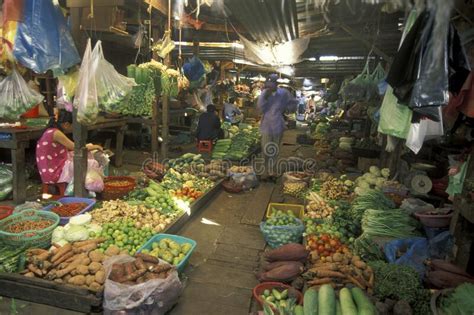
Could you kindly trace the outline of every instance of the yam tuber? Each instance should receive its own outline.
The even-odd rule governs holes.
[[[98,250],[94,250],[90,252],[89,253],[89,258],[90,258],[92,262],[103,262],[104,260],[104,254]]]
[[[145,262],[153,263],[155,264],[159,264],[159,260],[155,257],[147,254],[142,253],[138,253],[134,255],[136,258],[140,258]]]
[[[79,265],[76,269],[76,273],[80,275],[85,275],[89,274],[89,270],[88,266],[84,265]]]
[[[85,285],[86,281],[86,279],[84,275],[78,275],[69,279],[68,282],[70,284],[78,286]]]
[[[104,288],[100,285],[102,284],[96,283],[98,282],[95,282],[91,283],[88,287],[88,289],[94,292],[98,292],[102,291],[102,288]]]
[[[90,273],[93,274],[94,274],[102,268],[102,264],[98,262],[91,262],[91,263],[88,267]]]
[[[107,248],[107,249],[104,253],[105,255],[112,256],[119,255],[120,253],[120,248],[115,245],[112,245]]]
[[[129,262],[124,264],[125,274],[126,276],[131,274],[135,272],[137,269],[136,270],[135,266],[133,262]]]
[[[143,260],[141,260],[143,259],[139,257],[135,259],[134,263],[136,268],[139,269],[148,269]]]
[[[118,280],[122,278],[125,274],[125,270],[123,264],[117,264],[117,263],[112,265],[112,269],[110,273],[109,278],[113,281],[118,282]]]
[[[295,243],[291,243],[279,247],[275,249],[266,252],[264,255],[266,259],[271,262],[276,261],[300,261],[305,260],[308,256],[309,252],[305,248],[303,245]]]
[[[99,283],[100,284],[104,284],[105,280],[105,272],[106,271],[100,270],[96,272],[95,277],[95,282]]]
[[[95,276],[93,275],[87,275],[86,278],[86,285],[88,286],[93,282],[95,281]]]

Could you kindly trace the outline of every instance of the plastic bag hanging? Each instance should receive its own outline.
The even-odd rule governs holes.
[[[165,58],[175,47],[174,41],[171,40],[171,36],[170,31],[165,31],[163,38],[156,43],[153,47],[152,50],[158,54],[161,58]]]
[[[38,73],[43,73],[50,69],[54,71],[60,70],[61,72],[79,63],[80,58],[69,30],[66,20],[63,15],[60,6],[51,1],[23,0],[23,20],[19,22],[13,50],[14,56],[20,63]]]
[[[122,75],[117,72],[112,64],[107,61],[104,56],[100,39],[96,44],[94,51],[97,49],[97,57],[99,61],[95,79],[97,84],[97,95],[100,108],[108,112],[118,112],[120,109],[120,104],[124,99],[132,90],[133,87],[136,86],[135,80]]]
[[[36,105],[42,102],[44,98],[40,93],[32,89],[14,67],[12,73],[0,82],[0,118],[15,120],[19,119],[20,115],[24,113]]]
[[[88,39],[80,70],[78,83],[74,100],[74,105],[77,109],[77,121],[84,125],[91,125],[95,123],[99,112],[98,99],[96,80],[96,73],[100,59],[97,50],[97,45],[92,52],[91,45],[91,40]]]

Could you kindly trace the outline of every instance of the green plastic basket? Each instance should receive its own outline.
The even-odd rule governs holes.
[[[48,211],[32,210],[26,210],[19,213],[16,213],[0,221],[0,242],[8,245],[29,248],[46,248],[50,246],[51,242],[52,232],[59,225],[60,218],[56,213]],[[48,220],[52,221],[52,224],[46,228],[41,230],[29,230],[18,233],[13,233],[7,232],[8,228],[13,224],[27,220],[35,221],[44,220]]]

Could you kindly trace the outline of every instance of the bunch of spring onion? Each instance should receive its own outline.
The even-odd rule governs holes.
[[[351,211],[352,216],[356,222],[360,222],[363,216],[366,209],[375,209],[386,210],[395,208],[395,205],[393,201],[385,196],[384,193],[378,190],[372,190],[363,195],[357,196],[354,200],[352,204]]]
[[[419,236],[419,234],[416,230],[418,226],[418,221],[409,216],[405,211],[400,209],[382,210],[367,209],[363,215],[362,224],[363,233],[369,236],[389,237],[398,238],[406,238],[415,236]]]

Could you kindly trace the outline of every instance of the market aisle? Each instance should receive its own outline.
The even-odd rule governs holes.
[[[195,217],[182,228],[177,234],[194,239],[198,245],[185,272],[185,289],[178,303],[170,313],[172,315],[190,315],[194,314],[219,315],[239,315],[248,314],[251,307],[253,287],[258,283],[255,277],[255,272],[259,265],[260,255],[265,248],[265,243],[259,228],[259,224],[264,216],[268,203],[285,201],[276,185],[272,183],[261,183],[255,190],[240,194],[230,194],[222,191]],[[285,158],[298,155],[301,148],[295,144],[297,130],[288,130],[284,135],[280,157]],[[307,156],[307,151],[302,153]]]
[[[260,251],[264,250],[265,244],[258,226],[262,218],[274,188],[274,184],[266,183],[261,183],[257,189],[243,194],[233,195],[221,191],[211,203],[197,216],[190,221],[178,234],[197,240],[198,245],[185,272],[188,278],[185,283],[186,287],[179,302],[170,314],[176,315],[183,314],[223,314],[224,312],[228,315],[247,314],[250,307],[251,297],[251,290],[257,283],[254,272],[258,265]]]

